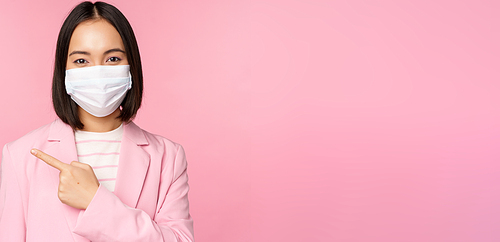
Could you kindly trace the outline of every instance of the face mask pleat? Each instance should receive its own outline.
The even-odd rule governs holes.
[[[65,83],[67,92],[76,103],[86,111],[96,117],[104,117],[114,112],[120,105],[124,98],[126,93],[131,87],[132,83],[131,76],[128,65],[121,65],[117,66],[97,66],[71,69],[66,71]]]

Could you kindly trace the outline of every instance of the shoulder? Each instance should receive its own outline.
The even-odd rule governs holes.
[[[183,152],[183,146],[161,135],[160,135],[149,132],[139,127],[135,123],[131,122],[132,123],[127,124],[126,129],[127,136],[139,145],[143,145],[158,150],[165,149],[166,152],[170,153],[174,151],[176,154],[179,150]]]
[[[171,140],[160,135],[151,133],[140,128],[132,122],[132,123],[127,124],[125,131],[127,133],[128,138],[134,140],[136,144],[142,147],[150,156],[152,163],[161,166],[160,170],[171,170],[175,174],[181,174],[187,167],[186,157],[183,146]]]
[[[148,147],[158,151],[163,154],[163,159],[170,160],[176,161],[180,159],[180,162],[185,162],[185,154],[184,149],[182,145],[162,136],[163,135],[154,134],[144,130],[142,130],[144,134],[147,138],[149,143]]]
[[[171,173],[174,177],[178,177],[185,173],[187,166],[187,161],[185,152],[183,146],[171,140],[160,135],[151,133],[147,131],[141,129],[148,141],[148,150],[152,153],[156,153],[156,157],[158,161],[160,161],[161,170]],[[152,156],[151,159],[155,160]]]
[[[147,131],[143,130],[144,133],[148,139],[151,143],[151,145],[161,145],[167,147],[165,148],[178,149],[183,147],[179,144],[161,135],[151,133]]]
[[[14,166],[22,166],[30,163],[26,161],[35,158],[29,153],[32,148],[44,149],[48,147],[55,142],[50,142],[51,133],[56,133],[65,134],[68,132],[61,132],[68,128],[72,130],[70,126],[64,127],[65,124],[61,121],[57,120],[33,130],[14,141],[8,143],[3,147],[2,156],[2,163],[8,162],[12,159],[12,163],[17,164]],[[19,168],[22,170],[25,168]]]
[[[11,152],[18,150],[32,149],[30,148],[35,147],[39,144],[47,141],[49,136],[50,130],[53,124],[54,124],[58,121],[57,120],[50,123],[44,125],[36,129],[29,132],[16,140],[13,141],[8,143],[4,146],[4,149],[8,148]]]

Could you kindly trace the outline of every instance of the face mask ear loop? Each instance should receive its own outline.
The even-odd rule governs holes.
[[[129,74],[129,83],[128,90],[130,90],[132,86],[132,77],[130,71]]]

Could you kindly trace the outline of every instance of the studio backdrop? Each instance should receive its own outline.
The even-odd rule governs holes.
[[[143,104],[134,122],[147,131],[161,135],[184,146],[188,162],[190,210],[193,218],[196,240],[208,242],[297,242],[302,241],[341,242],[479,242],[500,241],[500,147],[499,17],[500,1],[393,1],[271,0],[153,1],[111,0],[130,21],[138,40],[143,66],[145,90]],[[0,145],[5,144],[57,118],[51,105],[51,83],[57,34],[67,14],[79,1],[52,0],[38,1],[2,1],[0,9]]]

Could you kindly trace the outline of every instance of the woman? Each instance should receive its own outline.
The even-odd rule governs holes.
[[[65,21],[60,31],[57,43],[52,92],[53,105],[59,119],[28,134],[4,146],[1,166],[0,201],[0,241],[193,241],[193,221],[189,214],[187,164],[182,146],[162,137],[142,130],[132,122],[141,104],[142,94],[142,74],[140,57],[134,33],[127,20],[117,8],[102,2],[83,2],[74,8]]]

